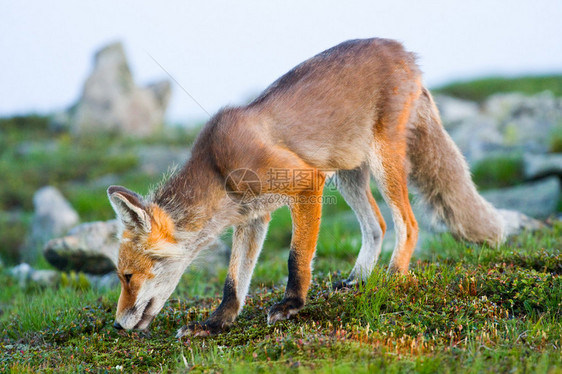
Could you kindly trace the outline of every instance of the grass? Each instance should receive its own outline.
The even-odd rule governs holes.
[[[0,257],[11,265],[18,262],[20,248],[24,243],[27,230],[33,210],[32,197],[37,190],[47,184],[58,188],[77,211],[83,221],[106,220],[114,217],[114,213],[104,196],[108,183],[103,178],[108,178],[115,183],[121,183],[141,193],[146,193],[151,182],[156,182],[159,177],[139,171],[138,151],[144,146],[158,145],[187,147],[193,142],[198,129],[169,128],[164,132],[156,134],[149,138],[139,139],[100,134],[87,137],[75,137],[65,131],[52,131],[49,127],[49,118],[44,116],[30,115],[0,119],[0,175],[4,176],[0,187]]]
[[[343,198],[334,188],[327,188],[324,195],[333,200],[325,205],[314,267],[314,277],[307,305],[295,318],[269,327],[266,323],[266,309],[282,298],[287,276],[287,261],[291,227],[290,213],[286,207],[274,212],[267,239],[254,274],[250,297],[237,322],[227,333],[212,337],[175,340],[175,331],[189,321],[205,319],[219,303],[227,268],[208,269],[195,261],[147,333],[115,331],[112,327],[119,289],[93,290],[83,274],[62,274],[59,284],[54,288],[22,287],[0,267],[0,372],[241,372],[508,372],[562,372],[561,342],[562,330],[562,222],[534,234],[522,234],[497,249],[458,242],[449,235],[439,235],[413,256],[410,275],[389,277],[386,272],[391,253],[383,252],[370,280],[358,289],[334,292],[329,284],[346,276],[353,265],[362,242],[359,227]],[[183,146],[192,143],[196,131],[173,129],[143,140],[117,137],[77,138],[64,131],[51,132],[48,117],[32,116],[0,119],[0,174],[7,176],[0,185],[0,212],[0,246],[0,255],[7,265],[15,263],[32,214],[31,197],[38,188],[48,183],[60,188],[85,221],[109,219],[115,216],[105,198],[106,177],[144,194],[159,177],[139,172],[138,148],[147,145]],[[473,173],[480,187],[509,185],[521,181],[521,159],[511,155],[476,165]],[[551,150],[558,149],[557,131],[552,133]],[[48,267],[44,259],[33,265],[38,268]]]
[[[502,77],[492,77],[452,83],[433,89],[432,92],[443,94],[471,101],[482,102],[490,96],[497,93],[518,92],[530,95],[542,92],[547,90],[552,92],[555,96],[562,96],[562,75],[544,75],[542,76]]]
[[[520,155],[504,155],[498,156],[488,157],[476,163],[472,169],[472,174],[474,182],[478,185],[479,188],[498,188],[510,186],[523,182],[525,178],[524,173],[523,157]]]
[[[176,330],[187,322],[206,318],[219,302],[224,271],[211,275],[195,268],[184,276],[178,288],[154,322],[149,333],[117,332],[111,326],[119,289],[115,289],[97,293],[87,288],[61,286],[57,289],[28,289],[22,292],[5,274],[0,276],[5,287],[0,299],[4,313],[0,318],[0,367],[9,372],[32,371],[82,372],[145,371],[177,372],[189,370],[196,372],[351,372],[555,372],[562,368],[562,359],[559,348],[562,343],[562,225],[559,221],[554,227],[532,234],[519,235],[498,249],[473,246],[456,241],[449,235],[440,236],[414,256],[409,276],[387,276],[385,269],[389,256],[378,265],[367,284],[355,290],[334,292],[330,286],[331,281],[339,278],[350,269],[353,259],[335,258],[335,267],[326,259],[334,254],[318,251],[314,279],[307,306],[292,319],[269,327],[265,321],[266,309],[281,298],[286,274],[286,251],[264,248],[264,256],[259,261],[250,296],[239,319],[227,333],[211,337],[176,340],[173,336]]]

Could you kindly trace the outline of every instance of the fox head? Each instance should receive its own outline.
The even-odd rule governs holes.
[[[107,191],[109,200],[122,225],[117,271],[122,287],[118,303],[114,327],[118,329],[145,329],[160,310],[177,285],[187,265],[187,261],[182,252],[182,246],[176,241],[176,229],[173,221],[167,213],[155,204],[146,203],[141,196],[123,187],[117,186],[110,186]]]

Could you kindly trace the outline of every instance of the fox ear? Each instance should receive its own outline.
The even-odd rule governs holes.
[[[150,232],[151,228],[151,219],[142,201],[142,197],[134,192],[120,186],[110,186],[107,191],[108,197],[111,204],[118,217],[126,227],[135,230],[141,230],[145,232]]]

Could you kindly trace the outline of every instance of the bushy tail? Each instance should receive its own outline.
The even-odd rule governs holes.
[[[417,111],[417,117],[408,135],[408,153],[411,166],[410,179],[420,191],[427,202],[431,206],[438,217],[444,221],[453,235],[474,242],[485,242],[495,246],[504,240],[503,221],[498,212],[492,205],[479,195],[471,178],[468,166],[463,156],[458,148],[442,126],[437,108],[429,92],[424,88],[419,100]]]

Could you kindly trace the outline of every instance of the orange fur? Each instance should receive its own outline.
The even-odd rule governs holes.
[[[149,209],[150,209],[151,221],[151,231],[148,236],[147,241],[147,245],[150,247],[154,247],[160,242],[166,242],[175,244],[177,242],[174,236],[175,228],[174,222],[168,214],[163,210],[155,204],[152,204]]]
[[[118,315],[134,305],[142,282],[155,276],[139,294],[137,303],[150,310],[121,319],[129,326],[147,326],[148,316],[163,307],[162,288],[170,295],[188,263],[209,243],[228,227],[235,226],[231,265],[221,305],[205,323],[211,329],[221,329],[232,322],[243,304],[254,265],[264,240],[270,212],[285,204],[289,205],[293,221],[288,281],[284,300],[269,309],[268,323],[288,318],[303,307],[311,279],[311,265],[317,242],[322,206],[321,198],[325,177],[322,169],[349,176],[345,189],[349,200],[357,206],[366,241],[356,267],[370,272],[378,255],[386,224],[368,186],[367,171],[374,177],[392,212],[398,240],[388,270],[406,273],[418,236],[418,226],[410,205],[407,184],[409,176],[455,235],[474,241],[500,242],[503,238],[501,221],[496,210],[479,196],[471,181],[466,162],[440,123],[437,110],[428,91],[423,86],[414,55],[404,50],[400,43],[383,39],[350,40],[321,53],[297,66],[275,82],[250,104],[234,108],[225,108],[215,115],[202,130],[193,146],[190,161],[146,199],[120,186],[113,186],[108,189],[110,201],[129,232],[124,232],[118,266],[123,288],[119,303]],[[250,170],[260,181],[239,183],[231,177],[238,170]],[[272,170],[284,170],[290,182],[268,184]],[[303,168],[314,175],[313,180],[294,182]],[[164,261],[152,272],[154,262],[172,256],[182,261]],[[368,202],[378,220],[381,231],[368,210],[362,208]],[[251,191],[252,201],[235,201],[236,195],[245,196]],[[129,285],[124,278],[127,271],[134,274]]]
[[[377,219],[382,231],[382,235],[384,236],[386,232],[386,224],[378,206],[375,199],[374,198],[371,191],[370,186],[367,186],[366,193],[370,204],[377,218]]]
[[[125,230],[122,236],[125,240],[123,240],[119,251],[118,264],[118,275],[121,282],[122,288],[121,294],[118,302],[117,311],[118,315],[124,311],[133,307],[136,301],[138,292],[142,284],[146,279],[150,279],[154,276],[151,270],[155,261],[150,258],[139,251],[133,239],[133,235],[131,231]],[[129,283],[125,279],[126,274],[134,274]]]

